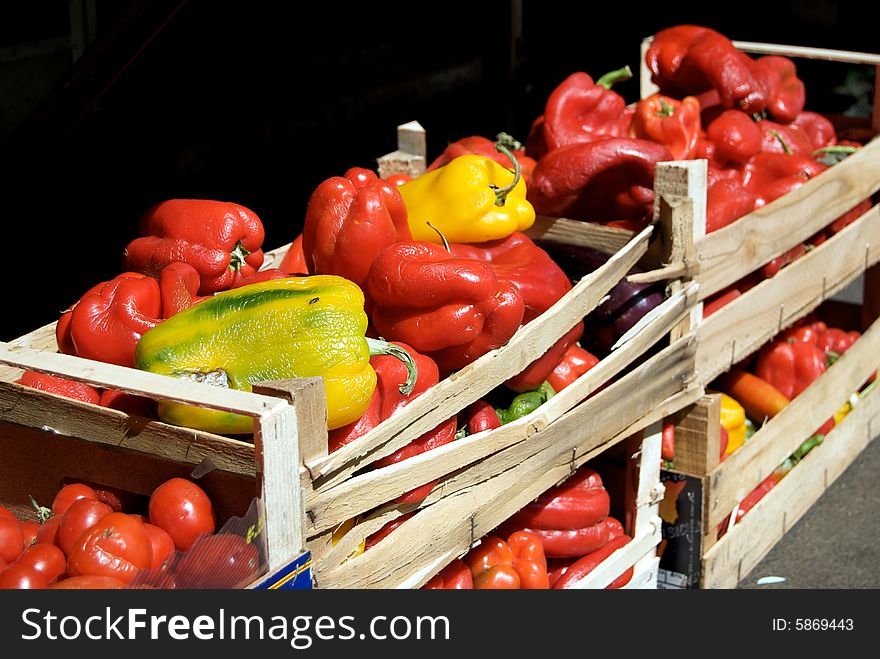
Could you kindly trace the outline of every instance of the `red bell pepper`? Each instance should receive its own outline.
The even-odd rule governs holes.
[[[628,133],[630,137],[652,140],[667,147],[675,161],[694,158],[701,129],[700,104],[696,97],[688,96],[680,100],[656,93],[639,101]]]
[[[470,569],[473,577],[475,589],[519,589],[521,584],[519,573],[514,568],[516,558],[509,545],[502,538],[492,535],[488,535],[483,538],[478,546],[471,549],[464,558]]]
[[[197,270],[186,262],[173,262],[163,268],[159,276],[159,283],[162,313],[162,319],[166,319],[202,300],[207,299],[208,296],[198,296],[197,293],[200,287],[200,277]]]
[[[707,187],[706,216],[706,232],[710,233],[730,224],[755,209],[756,197],[750,190],[745,188],[739,180],[734,178],[718,178]]]
[[[761,153],[749,159],[743,170],[743,186],[756,196],[755,208],[759,208],[798,187],[828,168],[809,157],[789,155],[784,153]]]
[[[768,153],[784,153],[797,156],[812,157],[814,149],[811,137],[803,128],[794,124],[781,124],[766,120],[760,120],[757,125],[762,134],[762,140],[761,151]]]
[[[100,393],[93,387],[87,384],[52,375],[31,371],[25,371],[15,382],[23,386],[81,401],[97,405],[100,403]]]
[[[568,558],[556,558],[548,560],[548,579],[550,588],[553,588],[555,584],[567,571],[569,567],[582,557],[570,557]],[[609,542],[625,534],[624,526],[616,519],[612,517],[607,517],[604,522],[609,531]],[[628,578],[619,585],[615,585],[627,575],[625,574],[608,587],[609,589],[614,588],[618,588],[628,582]]]
[[[408,241],[412,239],[407,219],[406,207],[398,189],[380,178],[371,170],[356,167],[348,170],[343,177],[332,177],[319,184],[309,199],[304,222],[302,248],[309,273],[338,275],[350,280],[363,289],[372,261],[382,249],[398,241]]]
[[[827,228],[828,234],[833,235],[839,232],[857,220],[872,207],[871,199],[866,199],[849,211],[845,213],[833,221]]]
[[[806,244],[802,243],[797,245],[763,265],[760,270],[761,274],[766,278],[770,278],[774,276],[785,266],[799,258],[807,253],[807,249]]]
[[[402,172],[400,173],[392,174],[385,177],[386,182],[396,187],[402,185],[407,182],[413,180],[413,177],[410,175]]]
[[[85,293],[70,311],[63,313],[56,327],[56,337],[59,348],[63,351],[88,359],[125,366],[134,367],[134,352],[140,337],[159,323],[162,316],[160,287],[157,279],[134,272],[126,272],[109,281],[97,285]]]
[[[767,113],[775,120],[784,123],[791,123],[802,112],[806,99],[804,83],[797,77],[795,64],[792,60],[786,57],[772,55],[760,57],[756,61],[757,65],[763,68],[769,74],[771,90],[766,108]]]
[[[364,551],[367,551],[376,545],[398,528],[406,521],[415,515],[417,511],[413,511],[403,514],[385,524],[377,531],[367,536],[364,542]]]
[[[473,576],[468,565],[462,560],[456,557],[436,575],[429,580],[422,588],[426,590],[435,589],[474,589]]]
[[[706,126],[706,138],[715,144],[718,159],[722,161],[730,161],[740,164],[744,164],[753,156],[762,151],[763,133],[751,116],[741,110],[729,109],[722,112]]]
[[[661,92],[676,97],[699,94],[713,89],[717,91],[720,103],[727,108],[735,107],[750,113],[760,112],[766,107],[770,90],[767,73],[748,56],[737,49],[727,37],[710,28],[692,25],[678,25],[657,32],[646,54],[645,62],[652,75],[652,81],[659,86]]]
[[[548,148],[544,138],[544,115],[542,114],[533,121],[525,144],[525,154],[535,160],[536,162],[547,153]]]
[[[483,399],[479,399],[467,407],[463,412],[466,422],[468,436],[487,430],[499,428],[502,424],[495,409],[490,403]]]
[[[449,371],[462,368],[486,353],[505,344],[517,330],[523,318],[524,306],[522,295],[512,282],[499,280],[488,264],[470,258],[456,257],[439,245],[421,241],[396,242],[381,251],[374,260],[367,279],[367,288],[375,304],[370,318],[379,334],[390,340],[399,340],[432,357],[442,370]]]
[[[584,578],[617,550],[623,547],[632,540],[628,535],[620,535],[610,540],[604,545],[574,561],[554,584],[552,589],[568,589]],[[608,586],[609,589],[621,588],[631,580],[634,568],[630,568]]]
[[[547,565],[547,561],[541,539],[534,534],[524,531],[519,531],[510,535],[507,539],[507,543],[514,557],[513,567],[520,579],[520,589],[549,589],[549,583]]]
[[[833,146],[837,144],[837,138],[835,129],[833,123],[826,117],[818,113],[807,111],[801,111],[791,122],[792,125],[797,126],[803,130],[809,137],[814,151],[829,146]]]
[[[671,421],[665,420],[662,425],[661,440],[661,459],[670,462],[674,460],[675,434],[675,424]]]
[[[396,380],[406,368],[402,361],[392,355],[379,355],[371,357],[370,362],[377,375],[377,384],[367,410],[359,419],[345,426],[329,431],[328,438],[328,449],[332,452],[360,437],[439,382],[439,373],[436,363],[429,357],[418,352],[405,343],[394,343],[407,351],[413,358],[418,368],[418,378],[411,394],[405,395],[400,392],[399,385],[402,380]],[[372,468],[379,468],[395,464],[453,441],[457,426],[457,415],[452,417],[393,453],[372,463]],[[434,480],[396,498],[395,503],[419,503],[424,500],[436,484]]]
[[[574,72],[560,83],[548,96],[543,117],[543,133],[544,141],[549,152],[564,146],[589,142],[609,136],[621,137],[627,134],[628,126],[625,111],[626,104],[622,96],[610,89],[613,83],[631,78],[632,73],[627,66],[603,76],[594,82],[591,76],[584,72]]]
[[[826,353],[832,353],[831,357],[835,359],[847,351],[860,337],[861,333],[854,330],[848,331],[838,328],[829,328],[819,333],[817,339],[817,347]]]
[[[756,375],[772,385],[790,400],[796,396],[827,370],[826,353],[813,343],[791,340],[775,340],[760,349],[754,371]]]
[[[573,529],[544,529],[526,528],[522,529],[540,537],[544,547],[545,555],[549,558],[580,556],[584,555],[601,547],[608,542],[609,530],[603,521],[591,526]]]
[[[511,136],[505,133],[499,133],[494,141],[481,136],[469,136],[456,141],[449,144],[439,156],[427,167],[426,171],[431,171],[447,164],[460,155],[475,154],[489,158],[510,169],[515,167],[514,163],[502,152],[495,147],[499,143],[505,145],[513,154],[519,163],[521,175],[527,184],[537,163],[535,159],[526,155],[526,149]]]
[[[103,407],[119,410],[131,415],[147,418],[157,418],[157,411],[158,403],[152,399],[147,397],[133,395],[122,391],[111,389],[106,389],[101,392],[99,404]]]
[[[278,268],[287,274],[308,275],[309,273],[302,246],[303,236],[301,232],[292,242]]]
[[[703,309],[703,319],[708,318],[710,315],[743,294],[736,286],[731,285],[707,298],[704,302]]]
[[[592,142],[571,144],[551,151],[539,160],[526,196],[538,213],[588,221],[593,220],[604,221],[626,219],[640,220],[651,215],[654,201],[653,186],[654,171],[657,162],[672,160],[672,156],[666,147],[651,141],[634,138],[611,137]]]
[[[562,358],[547,377],[547,381],[557,393],[574,382],[582,375],[598,364],[600,360],[577,343],[572,343],[565,352]]]
[[[610,498],[598,473],[586,467],[581,467],[574,475],[561,484],[546,491],[515,514],[504,523],[504,528],[511,529],[525,528],[532,529],[551,530],[562,529],[567,530],[598,526],[607,516],[610,508]]]
[[[234,203],[199,199],[173,199],[154,205],[141,218],[141,236],[130,242],[125,249],[123,262],[126,269],[157,277],[166,265],[178,261],[188,263],[198,271],[201,281],[199,294],[204,295],[228,289],[241,277],[255,273],[263,263],[264,228],[258,216],[251,210]]]

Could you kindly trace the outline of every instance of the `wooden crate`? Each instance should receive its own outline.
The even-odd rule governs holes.
[[[740,501],[773,471],[846,402],[849,396],[880,368],[880,320],[875,320],[859,340],[821,376],[723,462],[719,462],[720,396],[712,393],[676,415],[675,464],[671,471],[699,481],[702,498],[695,520],[684,520],[700,531],[700,542],[693,549],[701,556],[699,586],[705,588],[733,588],[772,548],[859,454],[880,432],[880,393],[871,392],[801,461],[736,524],[717,540],[717,529],[730,515],[733,519]]]
[[[317,381],[268,382],[251,393],[224,390],[56,353],[53,323],[0,347],[0,397],[0,432],[44,428],[64,441],[94,445],[108,453],[125,454],[124,462],[149,458],[168,462],[181,474],[201,464],[239,478],[261,497],[271,573],[278,573],[307,549],[311,554],[314,583],[320,587],[419,587],[452,558],[465,552],[484,534],[606,448],[699,399],[703,388],[691,382],[696,346],[693,333],[679,331],[697,300],[697,286],[671,286],[667,300],[627,335],[607,358],[532,414],[496,430],[471,436],[402,463],[367,472],[363,468],[400,448],[512,377],[602,302],[608,292],[650,249],[652,226],[637,235],[559,218],[540,218],[532,234],[593,246],[613,255],[606,264],[585,278],[541,317],[521,328],[509,343],[449,377],[369,433],[332,454],[327,455],[326,410]],[[25,388],[13,382],[25,368],[141,395],[248,414],[257,420],[253,443],[182,428]],[[630,547],[614,555],[612,564],[639,564],[640,583],[651,583],[650,555],[659,535],[659,522],[650,520],[650,507],[660,492],[658,482],[646,486],[639,501],[644,512],[632,529],[637,535]],[[401,494],[437,478],[439,483],[405,527],[362,555],[349,559],[352,547],[386,523],[411,510],[385,504]],[[337,545],[331,542],[333,530],[351,518],[359,522]],[[265,267],[271,267],[286,254],[286,246],[268,253]],[[652,250],[664,253],[669,239],[661,230]],[[266,458],[267,447],[284,446],[282,458]],[[599,569],[589,583],[601,585],[604,571]],[[669,344],[646,359],[652,346]],[[659,268],[657,280],[675,276]],[[149,483],[137,487],[147,493]]]

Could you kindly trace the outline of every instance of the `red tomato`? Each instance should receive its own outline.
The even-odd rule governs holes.
[[[68,555],[67,570],[71,577],[84,575],[113,577],[128,584],[140,569],[148,569],[152,561],[152,550],[149,538],[141,521],[124,513],[111,512],[77,540]]]
[[[171,536],[177,549],[183,551],[189,549],[200,535],[213,533],[216,527],[215,515],[210,499],[201,487],[184,478],[172,478],[156,488],[149,499],[149,514],[150,522],[168,532]]]
[[[0,506],[0,519],[7,519],[17,521],[16,517],[13,512],[4,506]]]
[[[11,520],[4,517],[0,519],[0,559],[5,560],[8,564],[14,562],[24,549],[24,538],[21,527],[18,521],[14,519]]]
[[[35,571],[26,565],[20,564],[12,564],[0,574],[0,589],[41,589],[49,587],[49,582],[46,576]]]
[[[175,551],[174,541],[168,532],[159,527],[149,523],[144,523],[143,527],[149,538],[152,549],[152,558],[151,569],[156,569],[162,567],[167,560],[172,557]]]
[[[57,543],[65,555],[69,555],[72,547],[85,532],[93,527],[103,518],[113,512],[110,506],[95,499],[80,499],[73,502],[62,517],[58,527]]]
[[[20,524],[24,538],[24,547],[28,548],[36,542],[36,537],[41,527],[39,523],[29,520],[20,522]]]
[[[85,498],[97,499],[97,494],[94,489],[81,483],[73,483],[62,487],[56,495],[52,504],[52,512],[56,515],[63,515],[74,501],[78,499]]]
[[[258,547],[253,543],[248,544],[244,537],[232,534],[223,533],[201,537],[180,559],[175,567],[176,583],[180,588],[240,588],[255,580],[260,574],[260,553]]]
[[[35,539],[36,544],[37,543],[57,544],[57,537],[59,525],[62,518],[62,516],[53,515],[40,525],[40,528]]]
[[[25,565],[33,571],[46,577],[47,581],[51,583],[62,577],[66,571],[66,558],[61,549],[54,545],[43,543],[31,546],[16,560],[16,565]]]
[[[126,582],[116,578],[104,576],[89,576],[79,576],[67,578],[49,586],[50,589],[122,589],[126,588]]]
[[[126,512],[134,509],[137,505],[138,496],[120,488],[98,485],[92,485],[95,489],[98,500],[107,504],[112,508],[114,512]]]

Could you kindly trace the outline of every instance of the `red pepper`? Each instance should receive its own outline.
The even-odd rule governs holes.
[[[729,109],[722,112],[706,126],[706,138],[715,144],[717,156],[719,160],[744,164],[753,156],[762,151],[763,133],[751,116],[740,110],[734,109]]]
[[[292,242],[280,264],[279,269],[288,274],[308,275],[309,273],[302,247],[303,236],[301,232]]]
[[[742,293],[739,289],[732,285],[705,299],[703,307],[703,317],[704,319],[741,295]]]
[[[234,288],[240,288],[252,284],[278,279],[290,277],[288,273],[278,268],[268,268],[241,278],[231,287]]]
[[[191,264],[199,273],[201,280],[199,294],[204,295],[228,289],[241,277],[255,273],[263,263],[264,228],[258,216],[252,211],[236,203],[196,199],[174,199],[159,203],[148,210],[141,219],[141,235],[126,246],[123,264],[127,269],[157,277],[166,265],[179,261]]]
[[[480,136],[472,136],[463,138],[449,144],[439,156],[427,167],[426,171],[430,171],[446,165],[458,156],[470,154],[480,155],[489,158],[510,169],[514,169],[514,163],[503,153],[495,147],[499,142],[505,145],[513,153],[520,165],[521,175],[527,184],[536,165],[536,160],[526,155],[526,149],[517,141],[505,133],[501,133],[493,140]]]
[[[800,128],[807,134],[810,139],[813,150],[820,149],[827,146],[832,146],[837,144],[836,132],[833,123],[826,117],[818,113],[807,111],[801,111],[791,122],[791,124]]]
[[[735,523],[738,523],[746,513],[750,511],[767,493],[774,488],[778,481],[778,479],[773,473],[765,479],[743,499],[740,503],[737,511]]]
[[[827,228],[830,235],[836,234],[858,219],[872,207],[871,199],[866,199],[849,211],[845,213],[833,221]]]
[[[474,589],[473,576],[468,565],[462,560],[456,557],[436,575],[429,580],[422,588],[427,590],[432,589]]]
[[[750,113],[760,112],[766,107],[770,88],[766,72],[747,55],[736,49],[727,37],[707,27],[691,25],[679,25],[657,32],[646,54],[645,62],[652,75],[652,81],[659,86],[661,92],[676,97],[699,94],[713,89],[717,91],[720,103],[727,108],[736,107]]]
[[[736,178],[717,178],[707,187],[706,214],[706,232],[710,233],[730,224],[754,210],[756,201],[755,195]]]
[[[654,171],[657,162],[673,160],[665,146],[647,140],[612,137],[588,143],[573,144],[553,150],[540,159],[532,177],[527,196],[538,213],[554,216],[563,216],[579,220],[589,220],[641,219],[651,215],[654,201],[653,186]]]
[[[717,173],[727,164],[727,160],[718,155],[717,146],[714,142],[708,139],[705,132],[701,130],[700,136],[697,141],[693,158],[696,159],[704,159],[708,161],[708,169],[710,173],[713,169]]]
[[[629,136],[652,140],[667,147],[674,160],[686,160],[694,157],[701,129],[700,104],[696,97],[688,96],[680,100],[656,93],[639,101],[629,131]]]
[[[790,400],[805,389],[828,369],[825,352],[816,345],[806,342],[800,342],[793,340],[776,340],[762,347],[759,352],[755,368],[755,374],[772,385]]]
[[[556,558],[548,560],[548,579],[550,589],[562,577],[571,565],[578,561],[580,557],[570,557],[568,558]],[[618,537],[625,535],[625,531],[621,522],[615,518],[607,516],[604,522],[609,532],[609,542]],[[628,579],[619,585],[615,585],[621,578],[626,577],[626,573],[607,588],[618,588],[628,582]]]
[[[34,371],[25,371],[15,382],[27,387],[92,404],[99,405],[101,395],[96,389],[87,384],[52,375],[39,373]]]
[[[671,421],[664,421],[662,426],[661,441],[661,460],[674,461],[675,432],[675,424]]]
[[[475,589],[519,589],[521,581],[518,572],[514,569],[515,557],[513,552],[507,543],[499,537],[492,535],[488,535],[481,539],[480,544],[469,551],[463,560],[468,564],[473,577]]]
[[[755,208],[759,208],[798,187],[828,168],[809,157],[789,155],[784,153],[760,153],[750,159],[743,171],[743,186],[756,196]]]
[[[385,177],[386,182],[396,187],[401,185],[413,179],[413,177],[408,174],[404,173],[396,173]]]
[[[157,418],[157,402],[147,397],[133,395],[122,391],[111,389],[105,389],[101,394],[99,404],[103,407],[119,410],[131,415],[147,418]]]
[[[774,258],[769,262],[761,267],[760,271],[765,278],[770,278],[774,276],[785,266],[799,258],[807,253],[806,244],[801,243],[780,255]]]
[[[483,399],[479,399],[467,407],[463,413],[466,419],[467,433],[470,435],[487,430],[499,428],[502,424],[494,408],[490,403]]]
[[[608,541],[605,545],[584,555],[576,561],[572,563],[553,586],[553,589],[568,589],[584,578],[617,550],[623,547],[632,540],[628,535],[620,535]],[[633,569],[629,568],[626,572],[608,586],[609,589],[620,588],[628,583],[632,577]]]
[[[398,241],[408,241],[412,239],[407,220],[407,210],[398,189],[380,178],[371,170],[356,167],[348,170],[342,178],[338,176],[327,179],[316,188],[309,199],[303,229],[303,253],[309,273],[338,275],[350,280],[363,289],[373,259],[384,248]]]
[[[548,148],[544,138],[544,115],[542,114],[535,119],[532,124],[526,140],[525,149],[525,154],[535,160],[536,162],[547,153]]]
[[[818,348],[826,353],[832,353],[836,356],[840,356],[850,348],[860,337],[861,333],[857,331],[847,331],[837,328],[829,328],[818,334],[817,343]]]
[[[573,529],[542,529],[526,528],[522,529],[540,537],[544,547],[545,555],[550,558],[581,556],[597,549],[608,543],[609,530],[603,521],[591,526]]]
[[[134,367],[134,352],[140,337],[159,323],[161,319],[161,297],[159,284],[156,279],[134,272],[126,272],[109,281],[97,285],[84,294],[71,310],[62,314],[56,327],[56,338],[60,349],[84,358],[125,366]]]
[[[775,120],[784,123],[791,123],[802,112],[805,102],[805,87],[803,82],[797,77],[795,64],[792,60],[786,57],[771,55],[758,58],[755,62],[766,71],[770,78],[771,91],[765,111]]]
[[[528,504],[505,522],[503,527],[507,529],[526,528],[530,529],[553,530],[562,529],[566,530],[593,527],[599,524],[607,517],[610,507],[610,499],[598,473],[591,469],[582,467],[571,477],[561,484],[548,490]]]
[[[173,262],[163,268],[159,276],[159,283],[162,313],[162,319],[166,319],[198,302],[207,298],[207,296],[198,296],[197,293],[200,287],[200,279],[197,269],[185,262]]]
[[[632,74],[628,67],[607,73],[594,82],[591,76],[584,72],[573,73],[560,83],[548,96],[543,117],[543,138],[549,152],[564,146],[589,142],[609,136],[621,137],[627,134],[628,126],[625,110],[626,104],[622,96],[611,90],[611,86],[616,82],[629,79]]]
[[[399,387],[400,380],[395,381],[406,368],[402,361],[390,355],[371,356],[370,363],[377,375],[377,384],[367,410],[358,420],[329,432],[328,439],[328,449],[332,452],[360,437],[439,382],[439,372],[437,366],[431,358],[418,352],[404,343],[395,342],[413,357],[418,368],[418,377],[412,393],[408,396],[401,393]],[[457,426],[457,416],[452,417],[393,453],[374,462],[371,468],[379,468],[395,464],[453,441]],[[395,503],[421,503],[437,483],[432,481],[410,491],[395,499]]]
[[[766,120],[760,120],[757,125],[763,136],[761,151],[769,153],[784,153],[797,156],[812,157],[814,150],[811,137],[806,130],[795,124],[781,124]]]
[[[415,515],[417,511],[412,511],[401,515],[385,524],[377,531],[366,537],[364,543],[364,551],[369,550],[402,525],[406,521]]]
[[[599,359],[576,343],[572,343],[565,352],[562,358],[547,377],[547,381],[557,393],[574,382],[582,375],[599,363]]]
[[[375,303],[371,317],[376,330],[387,339],[403,341],[422,353],[432,357],[441,369],[448,371],[460,369],[486,353],[505,344],[517,330],[523,318],[524,306],[521,294],[513,283],[498,279],[489,265],[473,259],[454,256],[438,245],[421,241],[408,241],[393,244],[381,251],[373,262],[367,281],[368,292]]]
[[[520,579],[520,589],[549,589],[549,583],[546,559],[541,539],[534,534],[524,531],[519,531],[510,535],[507,539],[507,543],[514,557],[513,567]]]

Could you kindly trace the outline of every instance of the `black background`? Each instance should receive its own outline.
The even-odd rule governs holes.
[[[504,129],[523,140],[551,90],[570,73],[582,69],[595,77],[628,63],[637,72],[640,39],[682,21],[712,26],[731,38],[876,52],[878,4],[825,0],[747,3],[674,1],[653,3],[522,1],[522,38],[512,43],[510,25],[517,3],[446,0],[441,3],[324,3],[137,0],[126,2],[98,2],[98,40],[54,91],[2,144],[3,219],[7,278],[1,340],[7,340],[53,320],[88,288],[119,273],[122,249],[137,233],[137,219],[146,207],[162,199],[196,197],[235,201],[256,211],[266,227],[266,248],[281,246],[299,234],[308,197],[318,183],[353,166],[375,167],[375,158],[396,148],[395,126],[417,118],[427,130],[429,160],[449,142],[474,133],[491,136]],[[842,81],[847,67],[801,60],[798,68],[807,83],[809,109],[840,112],[852,101],[830,92]],[[60,33],[69,27],[37,3],[23,3],[0,23],[0,46],[41,32],[54,20]],[[636,79],[616,87],[630,103],[639,97]]]

